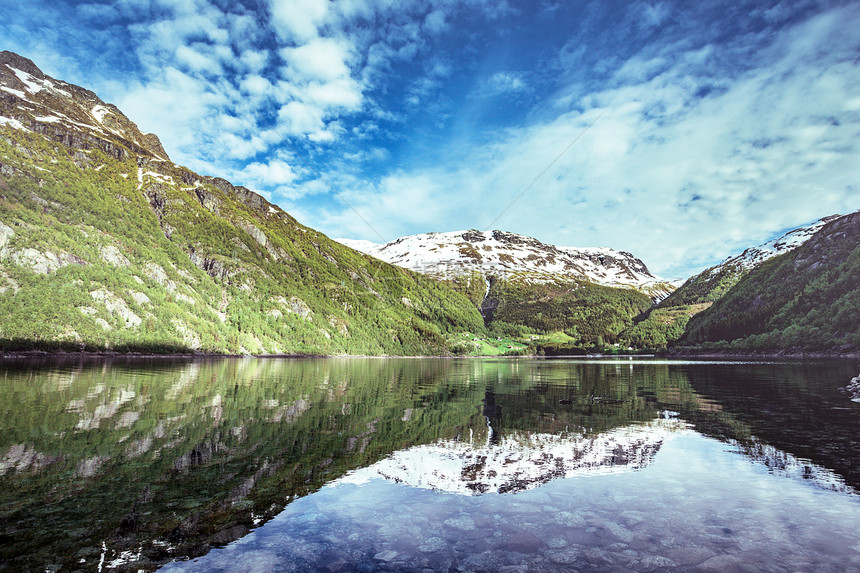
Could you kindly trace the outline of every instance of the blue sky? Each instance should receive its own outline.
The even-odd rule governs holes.
[[[855,2],[779,1],[625,2],[519,2],[440,0],[128,0],[76,2],[60,0],[1,0],[0,46],[29,57],[49,75],[93,89],[102,99],[117,105],[146,132],[156,132],[173,160],[204,174],[221,176],[259,191],[303,222],[332,236],[386,241],[412,233],[493,227],[534,236],[545,242],[571,246],[607,246],[632,252],[666,278],[683,278],[736,252],[819,217],[860,209],[860,4]]]

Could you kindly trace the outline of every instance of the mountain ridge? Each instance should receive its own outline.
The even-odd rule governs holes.
[[[468,276],[477,271],[489,281],[491,277],[506,279],[514,278],[536,283],[544,283],[562,280],[586,280],[603,286],[631,288],[645,292],[657,301],[673,290],[670,283],[652,274],[644,263],[630,253],[605,247],[574,247],[551,245],[529,236],[500,230],[481,231],[470,229],[461,231],[435,232],[404,236],[384,244],[348,239],[334,239],[345,245],[395,265],[443,279],[453,276]]]
[[[672,293],[660,302],[657,306],[666,307],[713,302],[733,286],[746,274],[769,259],[800,247],[826,224],[842,216],[835,214],[820,219],[810,224],[798,227],[762,244],[748,248],[736,255],[731,255],[718,264],[708,268],[689,278]]]
[[[572,349],[603,349],[608,345],[650,348],[672,345],[682,336],[690,317],[736,289],[746,277],[765,267],[770,273],[784,262],[771,264],[797,252],[844,217],[830,216],[730,258],[692,278],[662,301],[673,286],[655,276],[632,254],[607,248],[580,248],[550,245],[515,232],[471,230],[413,235],[387,243],[351,242],[356,251],[304,225],[256,192],[218,177],[198,174],[172,162],[155,134],[145,134],[116,107],[101,100],[92,91],[46,76],[32,61],[10,52],[0,52],[0,349],[184,351],[250,354],[447,354],[453,348],[449,333],[487,333],[496,338],[563,331]],[[839,284],[854,268],[824,258],[820,260]],[[841,329],[834,337],[850,345],[852,330]],[[778,327],[781,336],[791,319],[783,308]],[[829,293],[828,287],[812,281],[802,288]],[[852,245],[836,245],[832,251],[848,253]],[[792,276],[782,273],[780,281],[795,286]],[[787,341],[800,337],[796,328],[783,338]],[[848,302],[837,319],[854,311]],[[777,344],[777,337],[766,335],[767,344]],[[825,348],[826,336],[819,337],[818,348]]]
[[[794,349],[848,351],[860,349],[860,211],[834,218],[827,218],[823,225],[797,247],[765,261],[746,274],[708,309],[692,318],[682,339],[683,343],[730,345],[734,348],[769,349]]]

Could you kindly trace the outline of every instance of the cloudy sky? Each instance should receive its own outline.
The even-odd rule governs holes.
[[[216,175],[257,190],[304,222],[330,235],[383,242],[408,234],[465,229],[504,229],[567,246],[606,246],[633,252],[660,276],[679,279],[777,234],[831,214],[860,208],[860,3],[810,0],[595,1],[399,0],[0,0],[0,47],[26,55],[51,76],[88,87],[122,110],[145,131],[158,134],[172,159],[203,174]]]

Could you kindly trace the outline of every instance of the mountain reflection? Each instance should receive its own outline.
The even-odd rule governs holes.
[[[375,477],[380,477],[399,483],[447,493],[470,495],[489,493],[515,493],[534,488],[555,479],[641,469],[650,462],[663,443],[685,429],[685,424],[673,419],[657,419],[650,422],[610,430],[590,436],[570,433],[554,434],[517,432],[496,440],[491,430],[484,443],[477,443],[472,434],[468,441],[448,440],[398,451],[376,464],[350,473],[338,482],[359,484]]]
[[[780,401],[780,420],[796,419],[789,441],[773,428],[756,427],[748,411],[752,404],[733,409],[736,401],[713,391],[714,371],[663,363],[578,362],[541,360],[335,359],[315,360],[220,359],[216,360],[58,361],[4,363],[0,392],[0,570],[154,570],[161,562],[205,554],[210,547],[229,543],[280,513],[292,500],[312,493],[334,480],[360,481],[379,476],[418,487],[465,494],[516,493],[559,478],[646,468],[665,441],[694,430],[734,444],[743,454],[798,478],[842,485],[841,476],[825,469],[843,467],[824,455],[788,454],[799,432],[814,433],[815,428]],[[836,437],[840,449],[856,435],[856,422]],[[745,370],[740,366],[730,375],[743,378]],[[664,415],[668,409],[678,414],[678,420]],[[693,390],[704,379],[705,389]]]

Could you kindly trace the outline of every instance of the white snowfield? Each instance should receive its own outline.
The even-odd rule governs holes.
[[[466,275],[477,272],[484,276],[508,277],[514,274],[535,282],[544,282],[561,279],[585,279],[602,285],[638,288],[666,281],[650,273],[644,263],[629,253],[604,247],[586,248],[549,245],[527,236],[497,230],[489,231],[468,230],[451,232],[418,234],[400,238],[385,244],[349,239],[334,239],[342,244],[392,264],[423,273],[441,277]]]

